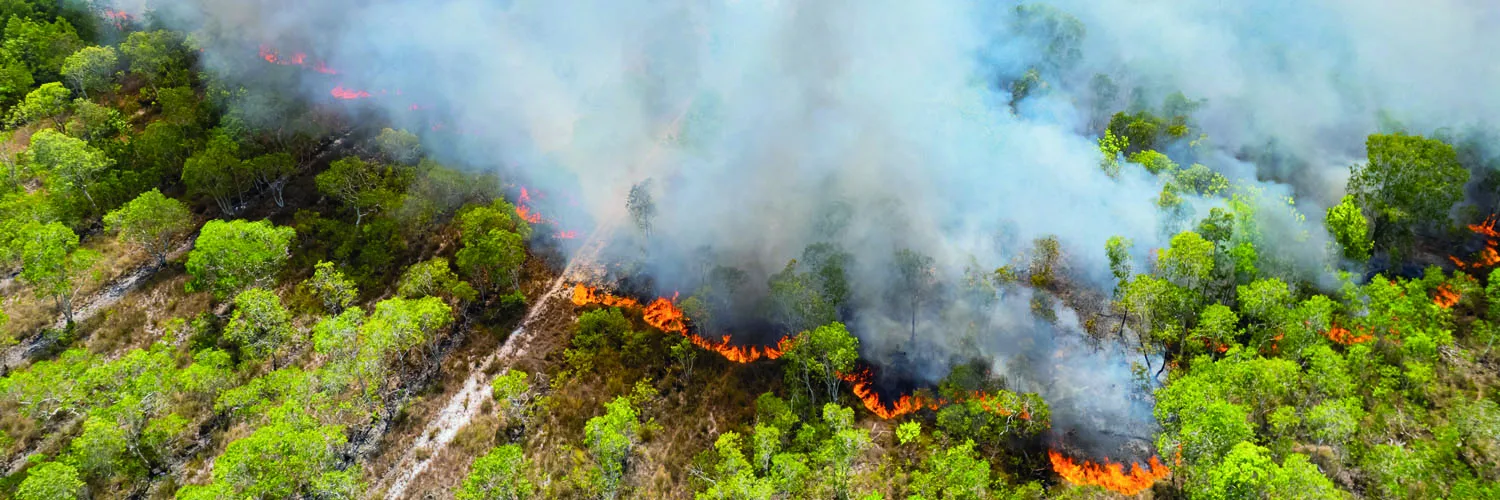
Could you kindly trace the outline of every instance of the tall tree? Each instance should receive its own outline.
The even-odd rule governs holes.
[[[21,103],[12,108],[8,123],[14,127],[39,121],[45,119],[50,121],[54,128],[63,129],[63,118],[68,112],[72,99],[71,92],[60,83],[54,82],[44,84],[28,93]]]
[[[650,234],[656,211],[656,207],[651,192],[652,187],[651,180],[648,179],[632,186],[627,199],[627,209],[635,224],[643,233]]]
[[[332,163],[326,171],[317,175],[315,179],[319,191],[340,201],[356,214],[355,226],[359,228],[364,217],[380,210],[394,201],[399,195],[391,188],[388,178],[388,167],[367,162],[355,157],[348,157]]]
[[[67,500],[84,498],[86,485],[80,478],[77,469],[70,465],[59,462],[44,462],[29,469],[25,479],[20,484],[15,492],[17,500]]]
[[[1360,207],[1375,215],[1375,240],[1400,253],[1417,227],[1446,228],[1451,207],[1463,198],[1463,189],[1469,178],[1469,171],[1460,164],[1452,146],[1441,141],[1418,136],[1397,134],[1389,135],[1376,134],[1368,137],[1366,144],[1368,162],[1351,166],[1348,190]]]
[[[532,497],[535,487],[526,476],[532,465],[524,456],[520,447],[512,443],[494,448],[485,455],[476,459],[470,469],[470,473],[455,493],[457,500],[522,500]]]
[[[851,372],[858,357],[859,339],[853,336],[842,323],[834,322],[797,335],[793,340],[792,346],[782,356],[788,361],[785,376],[788,384],[800,386],[806,390],[815,403],[818,394],[813,385],[815,381],[820,382],[828,401],[838,401],[840,374]]]
[[[238,294],[234,299],[235,311],[224,330],[224,338],[235,343],[249,359],[263,359],[281,350],[286,342],[291,339],[294,332],[291,322],[291,313],[284,307],[276,294],[265,289],[253,288]]]
[[[463,247],[455,255],[457,267],[475,284],[482,296],[494,289],[502,278],[508,280],[513,287],[519,287],[520,269],[525,257],[524,237],[522,231],[529,231],[529,227],[515,215],[513,207],[501,200],[497,200],[493,205],[474,207],[461,212],[458,219]]]
[[[375,139],[377,147],[388,162],[406,165],[414,165],[421,156],[421,143],[417,136],[405,130],[396,130],[385,127]]]
[[[138,246],[155,258],[158,266],[164,266],[173,241],[188,233],[192,228],[191,213],[183,203],[163,195],[156,189],[152,189],[106,215],[103,220],[110,230],[118,232],[119,239]]]
[[[284,187],[292,175],[296,173],[296,164],[293,158],[289,153],[282,152],[263,155],[247,160],[244,164],[248,173],[256,182],[270,191],[274,201],[278,207],[284,207],[285,203],[282,195]]]
[[[224,215],[234,215],[238,209],[236,205],[239,198],[248,187],[249,178],[238,155],[238,145],[224,133],[214,133],[204,150],[194,154],[185,161],[182,170],[182,180],[191,193],[212,198]]]
[[[1368,260],[1373,249],[1373,242],[1370,234],[1369,223],[1362,210],[1356,202],[1354,195],[1345,195],[1340,203],[1328,209],[1325,218],[1325,227],[1333,235],[1335,240],[1340,246],[1345,257],[1358,262]]]
[[[332,314],[337,314],[351,305],[357,296],[358,292],[356,284],[335,267],[332,262],[320,261],[315,266],[315,271],[314,275],[302,283],[302,286],[320,300],[326,310]]]
[[[45,129],[32,135],[30,153],[34,162],[61,181],[66,188],[80,191],[96,211],[99,207],[88,189],[104,171],[113,165],[113,160],[99,150],[89,145],[82,140],[68,136],[51,129]]]
[[[908,249],[901,249],[895,253],[895,264],[900,277],[901,291],[907,304],[910,322],[910,345],[914,347],[916,342],[916,320],[920,307],[935,284],[935,276],[934,259],[918,252]]]
[[[585,440],[586,446],[599,468],[599,486],[604,498],[612,499],[618,496],[628,459],[635,445],[639,431],[638,413],[629,400],[624,397],[619,397],[606,404],[606,415],[592,418],[585,425]]]
[[[21,278],[33,286],[38,296],[53,298],[56,306],[69,324],[74,321],[73,299],[78,290],[79,279],[98,259],[96,252],[79,248],[79,237],[70,229],[60,223],[54,222],[45,225],[33,223],[23,230],[23,242],[21,250],[22,269]]]
[[[87,99],[89,90],[99,90],[109,84],[120,61],[114,47],[89,46],[81,49],[66,58],[63,63],[61,70],[62,75]]]
[[[172,71],[180,69],[184,66],[185,52],[180,34],[165,30],[132,32],[121,45],[121,51],[129,61],[130,70],[144,77],[154,92]]]
[[[186,263],[187,272],[192,278],[187,285],[188,291],[208,290],[221,300],[242,289],[270,283],[289,257],[289,246],[296,233],[291,227],[276,227],[267,221],[248,222],[239,220],[227,222],[215,220],[204,224]]]

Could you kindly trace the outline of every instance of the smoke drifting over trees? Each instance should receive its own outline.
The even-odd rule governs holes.
[[[1074,310],[1081,299],[1064,288],[1114,288],[1105,244],[1116,235],[1134,242],[1129,259],[1142,265],[1174,235],[1230,204],[1255,227],[1260,271],[1293,281],[1325,286],[1342,259],[1321,225],[1299,222],[1299,212],[1315,221],[1342,197],[1349,165],[1363,159],[1365,138],[1374,129],[1429,134],[1500,115],[1500,66],[1479,62],[1484,48],[1500,47],[1500,7],[1477,0],[1449,0],[1375,9],[1351,0],[1251,2],[1242,7],[1182,1],[1060,0],[1047,5],[957,1],[634,1],[200,0],[152,4],[163,23],[197,32],[205,63],[231,87],[260,78],[255,49],[271,41],[324,62],[338,73],[310,72],[297,85],[309,98],[325,99],[333,84],[367,93],[361,105],[423,135],[423,148],[433,156],[475,168],[507,170],[541,192],[570,193],[580,210],[539,206],[569,229],[628,220],[627,194],[650,178],[650,236],[637,242],[657,294],[701,289],[720,266],[745,284],[715,322],[730,328],[746,324],[779,288],[842,286],[838,301],[806,314],[844,318],[873,362],[904,366],[920,381],[940,378],[954,357],[983,353],[1015,388],[1044,394],[1062,427],[1071,407],[1083,418],[1150,422],[1139,402],[1129,398],[1130,362],[1114,342],[1094,346],[1080,333],[1109,314]],[[1106,127],[1130,139],[1120,159],[1102,156],[1098,137]],[[1182,164],[1181,172],[1137,154],[1154,148]],[[241,97],[246,115],[271,111],[262,101]],[[1121,110],[1163,118],[1117,122],[1110,116]],[[1031,281],[1025,289],[1007,283],[1005,269]],[[836,254],[836,272],[809,257]],[[1231,183],[1239,198],[1214,196]],[[801,321],[765,319],[783,328]]]

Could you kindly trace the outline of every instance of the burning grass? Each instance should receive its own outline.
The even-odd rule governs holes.
[[[1071,484],[1099,486],[1124,495],[1134,495],[1146,490],[1157,481],[1169,476],[1172,472],[1155,457],[1150,458],[1147,466],[1143,467],[1138,463],[1131,463],[1129,472],[1125,472],[1125,465],[1106,461],[1101,465],[1086,460],[1076,461],[1055,450],[1050,450],[1048,454],[1054,471]]]

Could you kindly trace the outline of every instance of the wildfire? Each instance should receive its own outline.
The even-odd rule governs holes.
[[[1433,299],[1434,304],[1442,308],[1450,308],[1458,303],[1460,295],[1449,287],[1446,283],[1436,288],[1436,295]]]
[[[1448,257],[1459,269],[1474,269],[1490,267],[1500,264],[1500,242],[1500,231],[1496,231],[1496,226],[1500,221],[1496,215],[1492,215],[1480,224],[1471,224],[1467,226],[1471,231],[1487,238],[1486,246],[1480,253],[1475,261],[1471,263],[1467,263],[1453,256]]]
[[[331,95],[336,98],[340,99],[349,100],[367,98],[371,96],[370,92],[359,90],[353,90],[344,88],[341,84],[331,90]]]
[[[1158,480],[1166,478],[1172,472],[1155,457],[1150,458],[1146,468],[1137,463],[1131,463],[1130,472],[1126,473],[1122,464],[1107,462],[1101,465],[1084,460],[1080,464],[1054,450],[1049,450],[1049,458],[1056,473],[1070,483],[1081,485],[1096,485],[1124,495],[1135,495],[1147,489]]]
[[[1325,334],[1330,340],[1343,345],[1353,345],[1373,340],[1374,336],[1367,333],[1359,335],[1355,335],[1345,328],[1332,324],[1329,330]]]
[[[540,214],[534,211],[529,207],[522,205],[517,205],[515,208],[516,214],[523,220],[532,224],[537,224],[543,221]]]
[[[717,353],[726,359],[738,363],[749,363],[762,359],[778,359],[791,345],[791,337],[784,337],[774,346],[741,346],[731,344],[731,337],[727,335],[721,336],[719,340],[712,340],[693,333],[688,330],[684,313],[675,304],[675,296],[670,299],[664,297],[655,299],[644,307],[642,312],[644,320],[653,327],[664,332],[676,333],[685,337],[695,345],[706,350]],[[576,284],[573,291],[572,300],[575,305],[601,304],[609,307],[636,308],[641,307],[640,302],[634,299],[616,296],[581,284]]]
[[[554,233],[553,236],[558,239],[575,239],[578,235],[577,231],[570,231],[559,231]]]
[[[110,21],[117,29],[124,30],[128,23],[132,22],[134,19],[132,15],[123,11],[117,11],[110,9],[105,9],[103,12],[104,17]]]

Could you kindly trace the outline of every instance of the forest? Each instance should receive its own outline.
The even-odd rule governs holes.
[[[1383,95],[1384,74],[1368,73],[1372,103],[1304,107],[1302,122],[1264,128],[1282,109],[1170,82],[1097,54],[1131,21],[1103,3],[997,1],[791,7],[770,2],[620,2],[333,1],[323,5],[214,1],[1,0],[0,20],[0,499],[691,498],[697,499],[1500,498],[1500,161],[1500,132],[1443,107],[1451,97],[1477,115],[1499,110],[1487,97]],[[1303,78],[1308,95],[1276,94],[1278,99],[1352,99],[1360,83],[1336,82],[1339,98]],[[1273,43],[1283,75],[1244,77],[1251,83],[1286,80],[1308,61]],[[1475,72],[1469,84],[1495,90],[1500,73]]]

